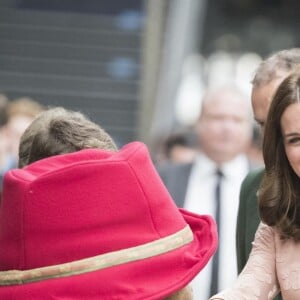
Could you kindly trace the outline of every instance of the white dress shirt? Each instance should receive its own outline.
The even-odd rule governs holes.
[[[231,161],[222,164],[219,168],[223,174],[221,185],[221,214],[220,218],[221,222],[219,246],[219,290],[227,288],[233,283],[237,276],[236,249],[236,224],[239,201],[239,194],[242,181],[249,170],[249,162],[246,156],[240,155]],[[215,163],[202,154],[199,154],[192,168],[190,177],[188,183],[184,207],[193,212],[201,214],[208,214],[215,217],[215,189],[217,177],[216,173],[217,167]],[[194,291],[194,298],[198,300],[207,299],[210,297],[210,290],[212,267],[212,259],[200,273],[191,283]]]

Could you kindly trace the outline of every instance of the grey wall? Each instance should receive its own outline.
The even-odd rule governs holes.
[[[61,105],[74,110],[80,110],[86,114],[94,121],[100,124],[122,144],[135,139],[137,134],[138,97],[140,69],[140,55],[142,28],[139,16],[127,14],[119,15],[104,15],[99,12],[95,13],[82,13],[71,11],[24,8],[14,1],[0,0],[0,93],[4,93],[11,99],[23,96],[29,96],[46,105],[54,106]]]

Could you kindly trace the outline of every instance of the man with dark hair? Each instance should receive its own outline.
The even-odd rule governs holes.
[[[164,148],[165,156],[167,160],[167,162],[182,163],[190,162],[194,159],[196,154],[196,150],[192,142],[188,132],[175,132],[167,137],[164,144]]]

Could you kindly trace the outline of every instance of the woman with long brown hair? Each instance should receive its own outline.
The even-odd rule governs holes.
[[[259,300],[273,299],[280,291],[284,300],[291,300],[300,299],[300,192],[300,68],[287,77],[280,85],[274,96],[269,112],[264,134],[263,151],[265,166],[265,172],[262,184],[258,194],[260,216],[262,221],[256,233],[251,253],[247,264],[235,283],[234,286],[210,298],[230,300],[243,299],[248,300],[252,299]]]

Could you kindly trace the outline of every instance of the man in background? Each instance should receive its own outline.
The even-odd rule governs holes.
[[[9,141],[9,151],[14,160],[17,161],[18,153],[18,149],[21,136],[25,130],[31,123],[37,115],[43,111],[44,109],[42,105],[36,101],[30,98],[26,97],[21,97],[23,98],[18,98],[9,102],[7,110],[8,110],[7,134]]]
[[[236,254],[235,242],[236,221],[240,186],[242,181],[251,168],[251,164],[245,154],[251,141],[252,126],[250,105],[242,93],[234,87],[221,87],[216,90],[208,92],[203,99],[201,111],[196,127],[199,149],[197,156],[193,163],[182,164],[178,165],[170,164],[159,169],[160,174],[171,195],[179,207],[184,207],[193,212],[212,215],[218,223],[219,237],[219,249],[213,260],[192,283],[195,299],[207,299],[217,291],[231,285],[237,276],[236,265]]]
[[[2,179],[4,174],[9,170],[17,166],[18,154],[18,149],[21,136],[25,130],[28,126],[33,120],[43,109],[42,105],[30,98],[24,97],[9,101],[4,95],[0,95],[0,140],[1,144],[0,155],[0,193],[2,189]]]
[[[176,132],[172,133],[163,141],[162,146],[162,159],[157,162],[161,164],[166,163],[185,163],[193,161],[197,152],[194,146],[193,139],[191,132]]]

